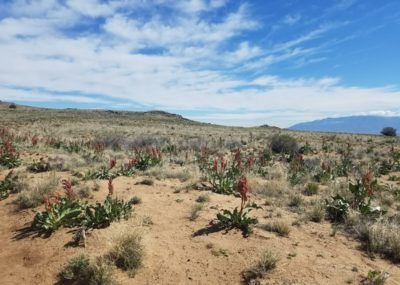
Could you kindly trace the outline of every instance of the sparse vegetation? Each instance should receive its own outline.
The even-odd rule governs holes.
[[[124,270],[128,271],[130,276],[134,276],[137,270],[142,266],[144,255],[144,247],[142,241],[142,236],[137,232],[130,232],[124,234],[117,238],[112,249],[109,254],[109,258],[114,262],[116,266]]]
[[[261,256],[260,260],[257,263],[254,267],[247,271],[243,273],[243,276],[246,283],[250,283],[250,281],[255,279],[264,277],[267,273],[276,268],[278,260],[278,259],[275,254],[268,250],[266,250]]]
[[[400,263],[399,217],[400,201],[400,149],[395,138],[364,135],[307,133],[267,128],[249,128],[224,127],[171,120],[167,123],[148,114],[130,120],[131,113],[90,111],[94,119],[79,110],[61,110],[48,116],[34,110],[26,112],[23,105],[15,112],[2,108],[6,128],[0,129],[0,147],[3,158],[0,169],[0,207],[3,214],[1,230],[7,238],[3,239],[3,256],[23,256],[22,266],[18,266],[24,281],[13,271],[14,259],[8,257],[3,278],[10,284],[32,280],[34,270],[45,284],[56,283],[54,277],[61,260],[65,261],[80,246],[85,253],[72,258],[60,275],[60,284],[109,284],[130,277],[132,282],[180,283],[199,282],[199,274],[191,268],[203,270],[201,282],[238,284],[240,277],[238,267],[251,269],[243,273],[244,283],[256,284],[276,281],[302,283],[302,278],[296,279],[297,274],[305,274],[299,263],[309,270],[304,282],[328,283],[334,279],[339,283],[358,284],[364,276],[363,284],[383,284],[388,275],[382,271],[366,274],[378,264],[390,273],[389,283],[400,282],[396,265]],[[286,259],[269,278],[268,274],[277,264],[277,256],[269,251],[259,259],[256,254],[264,243]],[[316,257],[322,262],[329,262],[336,270],[330,271],[313,265]],[[150,281],[149,273],[160,279]],[[288,268],[293,271],[291,276],[285,274]],[[217,270],[209,270],[210,261]],[[336,246],[335,240],[340,241],[343,246]],[[31,240],[30,235],[42,237]],[[114,237],[121,232],[120,239]]]

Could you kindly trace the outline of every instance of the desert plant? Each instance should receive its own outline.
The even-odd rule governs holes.
[[[53,232],[62,226],[69,227],[75,226],[79,225],[82,219],[83,209],[82,205],[78,202],[64,197],[62,198],[56,196],[54,197],[55,201],[51,203],[50,198],[46,203],[46,211],[36,213],[36,214],[32,223],[32,228],[38,232],[49,233]]]
[[[27,167],[27,171],[28,170],[31,172],[37,173],[46,172],[50,170],[50,163],[42,158],[37,162],[35,161]]]
[[[337,194],[337,195],[331,197],[331,200],[325,200],[326,207],[326,211],[329,219],[333,221],[334,222],[343,222],[347,215],[350,206],[346,199],[344,199],[341,195]]]
[[[142,241],[142,236],[137,232],[130,232],[123,235],[116,239],[115,243],[109,254],[109,258],[114,262],[116,266],[123,269],[128,271],[131,276],[142,266],[144,254],[144,247]]]
[[[9,194],[16,191],[17,189],[17,184],[18,176],[14,174],[15,173],[11,170],[6,176],[3,181],[0,181],[0,200],[3,200],[9,197]]]
[[[289,135],[274,135],[271,139],[271,147],[272,151],[276,153],[287,154],[293,154],[297,152],[298,150],[298,145],[296,139]]]
[[[304,194],[308,195],[309,196],[316,195],[318,192],[319,185],[316,183],[311,182],[307,184],[305,190],[304,189]]]
[[[108,227],[112,222],[121,220],[123,218],[128,219],[131,214],[133,207],[134,199],[126,202],[117,198],[112,198],[111,195],[108,195],[105,200],[103,204],[97,203],[94,206],[90,205],[85,208],[84,215],[84,219],[81,224],[86,228],[101,228]]]
[[[199,216],[200,211],[203,209],[203,204],[199,203],[194,204],[190,211],[189,220],[192,221],[196,220]]]
[[[10,136],[4,139],[3,137],[1,142],[0,140],[0,165],[9,168],[9,169],[14,168],[20,165],[21,164],[21,160],[19,158],[19,154],[16,149],[14,145],[13,138],[14,137]]]
[[[83,282],[88,280],[90,276],[89,268],[90,266],[90,261],[89,257],[82,253],[71,258],[63,270],[60,274],[60,277],[65,281],[72,281]]]
[[[373,271],[369,271],[366,277],[361,282],[362,285],[384,285],[389,276],[390,275],[386,272],[381,271],[377,270],[371,270]]]
[[[268,250],[266,250],[261,256],[260,260],[257,263],[254,267],[244,272],[243,273],[243,277],[246,284],[250,284],[252,280],[259,278],[263,278],[267,273],[276,268],[277,263],[278,259],[275,254]]]
[[[324,220],[325,216],[325,208],[322,204],[318,203],[319,204],[314,205],[311,209],[307,214],[308,219],[313,222],[318,223]]]
[[[132,165],[137,169],[142,171],[146,170],[151,167],[161,164],[162,160],[162,158],[161,151],[157,148],[152,147],[154,148],[146,148],[142,149],[136,148],[135,151],[135,158],[131,160]]]
[[[290,207],[296,208],[302,205],[304,201],[302,197],[298,194],[292,194],[289,196],[289,200],[288,205]]]
[[[265,230],[278,233],[281,236],[288,237],[291,230],[289,224],[281,220],[276,220],[271,223],[267,224],[263,227]]]
[[[238,181],[238,179],[242,173],[241,162],[236,159],[228,164],[228,161],[222,158],[216,159],[212,162],[199,168],[206,174],[208,180],[212,186],[212,191],[216,193],[223,194],[230,194],[234,193],[234,188]]]
[[[377,181],[373,177],[372,172],[368,172],[367,174],[363,175],[362,179],[356,181],[356,184],[349,183],[349,190],[352,194],[352,200],[350,203],[353,209],[357,209],[361,214],[366,215],[378,215],[381,213],[380,208],[371,208],[371,201],[373,197],[375,190],[377,186]]]
[[[385,136],[395,137],[397,135],[396,133],[396,129],[392,127],[385,127],[381,130],[381,134]]]
[[[200,195],[196,200],[196,202],[201,203],[205,203],[210,201],[210,196],[208,195]]]
[[[35,185],[30,185],[20,193],[18,195],[15,202],[20,209],[33,208],[41,205],[50,194],[55,191],[55,189],[59,182],[59,178],[53,173],[48,176],[46,180]]]
[[[114,268],[109,262],[106,258],[100,257],[92,260],[84,254],[80,254],[68,260],[68,263],[60,274],[60,278],[63,283],[62,284],[92,285],[111,285],[115,284],[113,273],[114,273]]]
[[[232,211],[225,209],[221,212],[217,214],[218,225],[222,228],[229,230],[235,228],[240,229],[246,238],[252,231],[251,226],[258,223],[257,219],[247,216],[253,209],[257,209],[261,208],[254,203],[249,205],[248,201],[248,191],[249,191],[246,177],[242,176],[239,180],[237,187],[239,193],[241,198],[241,204],[240,209],[236,208]]]

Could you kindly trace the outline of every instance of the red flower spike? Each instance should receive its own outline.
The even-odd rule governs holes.
[[[71,182],[69,180],[63,179],[65,180],[62,180],[63,189],[65,190],[65,195],[66,195],[68,199],[72,199],[76,196],[75,195],[73,191]]]
[[[109,168],[110,170],[115,167],[117,162],[115,158],[114,158],[110,160]]]
[[[218,170],[218,161],[216,158],[214,161],[213,169],[216,173]]]
[[[226,168],[227,164],[227,161],[222,158],[221,159],[221,171],[224,172]]]
[[[108,188],[109,194],[107,195],[112,196],[114,192],[113,179],[114,178],[109,178],[108,184]]]

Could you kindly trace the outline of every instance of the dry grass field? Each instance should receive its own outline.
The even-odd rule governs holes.
[[[86,110],[54,110],[19,106],[11,110],[7,104],[0,104],[0,273],[0,284],[328,284],[400,284],[400,145],[398,139],[378,136],[297,132],[268,127],[250,128],[228,127],[199,123],[161,112],[138,113]]]

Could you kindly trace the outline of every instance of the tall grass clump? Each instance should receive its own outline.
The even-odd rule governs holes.
[[[114,262],[116,266],[120,268],[129,272],[129,275],[134,276],[137,270],[142,266],[144,255],[144,247],[141,234],[137,232],[130,232],[124,234],[117,238],[114,245],[109,254],[109,258]]]

